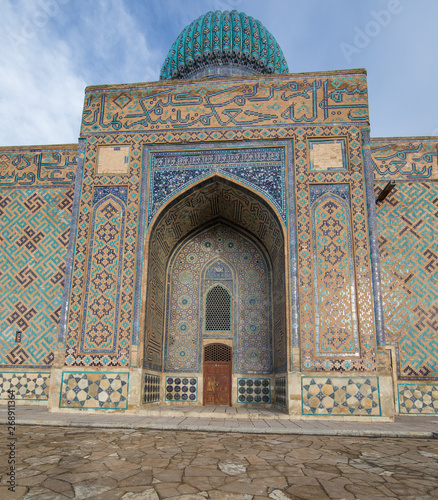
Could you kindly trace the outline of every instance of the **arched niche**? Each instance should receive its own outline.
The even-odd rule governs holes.
[[[289,271],[286,232],[282,222],[274,207],[265,199],[247,187],[217,175],[213,175],[182,192],[169,201],[156,215],[150,226],[145,242],[145,273],[143,288],[146,292],[146,299],[143,304],[141,349],[143,349],[143,368],[162,372],[164,360],[164,342],[166,311],[166,279],[171,256],[177,246],[191,234],[209,225],[222,221],[237,231],[242,231],[257,241],[266,251],[272,265],[272,295],[273,313],[272,320],[273,342],[273,372],[286,371],[290,349],[289,291],[286,286],[286,276]]]

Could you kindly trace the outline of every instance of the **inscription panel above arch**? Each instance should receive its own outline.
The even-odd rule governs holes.
[[[291,158],[292,141],[277,142],[273,147],[272,142],[250,147],[241,147],[241,143],[211,144],[208,148],[200,148],[177,146],[145,147],[144,155],[148,173],[148,205],[147,226],[149,226],[154,216],[164,204],[174,196],[196,182],[212,174],[217,173],[238,181],[249,186],[270,200],[281,216],[286,226],[288,221],[287,192],[287,157]]]

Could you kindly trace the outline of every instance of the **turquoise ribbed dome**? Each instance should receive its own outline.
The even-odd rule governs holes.
[[[195,78],[204,76],[217,75],[256,74],[287,73],[288,69],[282,50],[270,32],[257,20],[245,14],[233,10],[209,12],[199,17],[184,29],[173,44],[163,65],[160,76],[160,80]]]

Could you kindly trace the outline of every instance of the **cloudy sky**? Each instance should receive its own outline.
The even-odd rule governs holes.
[[[291,72],[306,72],[355,68],[367,68],[368,74],[372,137],[438,135],[438,59],[437,54],[438,0],[139,0],[0,0],[0,146],[36,144],[55,144],[77,142],[85,87],[89,85],[151,81],[158,80],[161,66],[172,43],[186,25],[209,10],[237,9],[260,20],[275,37],[282,48]]]

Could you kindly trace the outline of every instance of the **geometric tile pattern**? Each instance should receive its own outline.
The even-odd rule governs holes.
[[[327,378],[323,377],[301,377],[302,391],[302,415],[351,415],[380,416],[381,412],[380,407],[380,401],[378,377],[356,377],[352,378],[346,377]]]
[[[165,353],[165,370],[170,371],[181,371],[192,372],[201,370],[202,337],[209,336],[220,337],[233,335],[235,339],[234,360],[236,373],[256,372],[269,373],[272,369],[270,268],[267,258],[256,243],[227,226],[219,224],[197,233],[177,248],[170,261],[168,282],[169,286],[167,311]],[[223,331],[209,332],[206,321],[207,293],[218,285],[226,289],[225,294],[231,298],[231,324]]]
[[[161,377],[155,375],[145,374],[144,377],[143,403],[160,402],[160,381]]]
[[[53,361],[53,353],[57,340],[65,270],[65,264],[69,235],[73,193],[73,188],[31,188],[27,189],[0,189],[0,298],[2,305],[0,312],[0,365],[8,366],[49,367]],[[21,331],[21,341],[16,342],[16,333]]]
[[[286,342],[285,307],[284,256],[284,240],[278,220],[267,205],[249,194],[246,189],[216,181],[212,182],[188,193],[167,209],[166,216],[158,219],[151,230],[148,252],[148,289],[146,309],[148,313],[146,317],[146,329],[144,368],[161,369],[165,312],[166,279],[165,270],[172,250],[193,229],[204,225],[220,216],[232,224],[236,223],[260,239],[270,254],[273,270],[273,284],[274,296],[273,311],[275,330],[275,366],[283,366],[286,362],[287,347]],[[229,247],[225,252],[230,253]]]
[[[165,400],[168,401],[191,402],[196,402],[198,395],[198,378],[194,377],[188,378],[170,377],[166,377],[166,391]]]
[[[60,408],[87,408],[116,409],[127,409],[128,403],[128,391],[129,373],[105,373],[63,372],[61,381]]]
[[[287,406],[287,382],[286,377],[277,377],[279,378],[275,378],[275,404],[282,407],[286,408]]]
[[[4,372],[0,374],[0,399],[9,399],[8,390],[14,390],[15,399],[22,400],[47,400],[49,395],[50,376],[50,372],[16,372],[12,373]]]
[[[382,293],[386,342],[396,346],[398,380],[436,380],[438,376],[438,184],[434,182],[398,182],[385,200],[377,205],[377,218],[381,264]],[[378,182],[375,187],[376,196],[387,182]]]
[[[415,180],[419,181],[424,180],[438,180],[438,142],[435,140],[419,140],[418,138],[394,139],[371,139],[371,155],[373,172],[375,180]]]
[[[167,146],[166,150],[161,146],[157,152],[150,150],[149,161],[149,197],[148,220],[148,226],[154,215],[165,202],[187,186],[215,172],[234,178],[256,189],[273,202],[287,225],[286,200],[285,157],[285,147],[274,147],[260,146],[256,148],[241,148],[239,144],[228,143],[225,148],[218,144],[218,149],[201,149],[184,151],[180,145],[177,149]]]
[[[65,362],[66,366],[100,366],[127,367],[130,361],[131,341],[133,333],[133,312],[135,300],[138,233],[138,218],[141,184],[141,147],[138,139],[128,134],[124,136],[103,136],[87,138],[82,188],[79,205],[71,274],[71,284],[68,302],[68,318],[66,328],[66,353]],[[96,174],[98,150],[100,146],[115,146],[130,143],[129,176],[118,174]],[[115,280],[115,287],[105,289],[105,283],[100,272],[103,268],[103,259],[111,259],[116,256],[115,260],[104,269],[112,276],[108,280]],[[89,303],[87,307],[91,312],[86,319],[86,326],[83,320],[83,307],[88,289],[94,295],[89,297],[94,304]],[[117,250],[113,241],[105,242],[105,226],[108,222],[111,227],[111,232],[116,231]],[[109,211],[117,209],[120,217],[115,213],[104,223],[105,213],[105,198],[114,208],[107,207]],[[108,313],[104,318],[99,318],[104,309]],[[101,293],[104,298],[99,304],[97,298]],[[90,255],[90,245],[93,241],[93,249]],[[114,288],[120,289],[120,293],[116,293]],[[104,328],[99,327],[105,322]]]
[[[118,316],[119,309],[121,280],[120,276],[123,264],[123,245],[125,218],[125,204],[109,190],[100,188],[107,193],[93,206],[93,223],[87,273],[87,286],[86,299],[84,305],[83,322],[80,349],[80,353],[115,353],[117,348]],[[126,195],[126,189],[118,188],[122,193]]]
[[[310,189],[312,224],[315,291],[316,345],[316,356],[338,356],[359,355],[355,294],[354,265],[352,247],[350,209],[350,195],[348,186],[336,185],[325,186],[312,185]]]
[[[300,327],[302,369],[370,370],[374,368],[374,325],[365,195],[363,183],[361,122],[366,125],[368,119],[366,81],[365,75],[359,72],[349,75],[338,75],[310,78],[290,76],[260,80],[242,86],[242,81],[161,84],[158,90],[152,85],[133,86],[122,90],[97,89],[87,91],[81,133],[87,140],[72,276],[67,332],[67,349],[73,349],[69,342],[79,342],[81,305],[84,300],[84,282],[91,223],[92,192],[95,186],[128,184],[124,249],[124,268],[121,275],[123,293],[120,302],[120,324],[136,343],[138,339],[135,292],[140,295],[140,285],[135,283],[136,266],[142,262],[135,252],[144,242],[138,231],[138,222],[148,201],[141,193],[147,193],[146,168],[141,169],[141,159],[145,144],[191,143],[194,150],[206,147],[195,143],[241,140],[293,139],[293,149],[287,158],[294,163],[296,193],[288,192],[289,199],[296,200],[297,210],[291,210],[289,217],[297,217],[296,223],[289,224],[292,232],[298,229],[298,260],[293,262],[293,271],[297,273],[300,309],[300,324],[293,322],[295,331]],[[361,359],[332,359],[316,357],[314,350],[315,329],[313,301],[312,256],[306,238],[310,234],[309,183],[350,184],[352,229],[355,251],[357,282],[362,283],[357,295],[359,324],[363,327],[360,338]],[[266,246],[273,262],[273,284],[279,282],[275,275],[285,269],[275,261],[283,262],[282,230],[270,213],[269,206],[232,185],[220,186],[218,182],[203,200],[198,192],[180,199],[152,229],[148,253],[155,261],[149,260],[148,275],[155,283],[148,282],[148,312],[145,347],[146,353],[145,365],[154,369],[160,365],[164,314],[164,303],[160,297],[164,276],[160,275],[174,244],[190,231],[215,213],[241,225],[250,230],[262,240],[269,239],[273,242]],[[307,141],[311,139],[334,139],[344,137],[348,146],[348,171],[309,172]],[[96,175],[98,146],[118,146],[130,143],[130,177]],[[68,363],[73,366],[126,366],[129,362],[130,342],[116,354],[80,354],[73,351]],[[287,356],[287,348],[275,339],[275,365],[284,367],[279,355]],[[199,207],[208,206],[208,216]]]
[[[81,128],[81,136],[92,135],[98,132],[141,132],[163,130],[168,133],[174,128],[186,129],[186,143],[191,139],[190,132],[194,129],[226,128],[259,125],[265,126],[269,125],[277,127],[283,124],[322,122],[326,125],[343,121],[362,121],[366,123],[368,119],[366,76],[359,73],[352,75],[339,75],[310,78],[285,75],[280,78],[259,79],[242,85],[242,82],[213,83],[205,82],[188,83],[172,82],[167,85],[160,85],[159,90],[152,89],[145,92],[143,84],[141,88],[131,88],[116,92],[112,89],[104,90],[98,89],[87,91]]]
[[[237,381],[237,403],[264,404],[271,404],[271,394],[270,379],[259,379],[239,378]]]
[[[296,271],[298,276],[300,351],[301,371],[373,371],[375,367],[376,346],[375,341],[374,307],[371,268],[370,249],[368,237],[367,204],[365,189],[365,172],[362,153],[362,136],[361,129],[353,125],[340,125],[336,126],[309,126],[296,132],[294,143],[294,160],[296,181],[297,261]],[[317,325],[321,318],[315,315],[316,306],[314,289],[318,284],[313,273],[315,266],[315,257],[311,238],[312,228],[312,190],[323,184],[325,189],[340,189],[335,186],[349,185],[350,201],[346,201],[345,218],[350,220],[350,230],[346,229],[340,232],[347,238],[351,230],[351,252],[348,270],[343,270],[339,284],[346,280],[341,293],[347,293],[347,285],[351,289],[345,297],[351,310],[350,323],[356,317],[361,330],[357,332],[357,346],[352,343],[353,351],[334,355],[330,357],[318,355],[316,347],[317,337]],[[309,171],[308,141],[333,136],[346,137],[348,144],[348,170],[328,171]],[[323,287],[320,292],[330,291],[333,280],[337,280],[338,273],[330,275],[330,268],[339,272],[339,265],[343,266],[345,262],[333,263],[350,245],[344,248],[334,239],[332,248],[328,241],[324,244],[327,248],[324,253],[323,243],[321,239],[321,253],[317,250],[316,258],[329,259],[333,262],[328,262],[327,275],[323,274]],[[324,341],[332,340],[338,346],[346,333],[341,328],[347,327],[341,323],[348,318],[342,316],[335,321],[338,325]],[[321,237],[325,237],[323,229],[328,233],[337,230],[339,221],[332,218],[333,228],[322,227],[324,223],[321,219]],[[350,271],[353,264],[354,280],[357,286],[355,295],[351,288],[352,278]],[[317,260],[320,272],[325,273],[324,266],[326,262]],[[355,337],[349,333],[346,339],[347,343]]]
[[[438,415],[438,385],[401,384],[397,384],[399,407],[399,414],[431,414]]]

